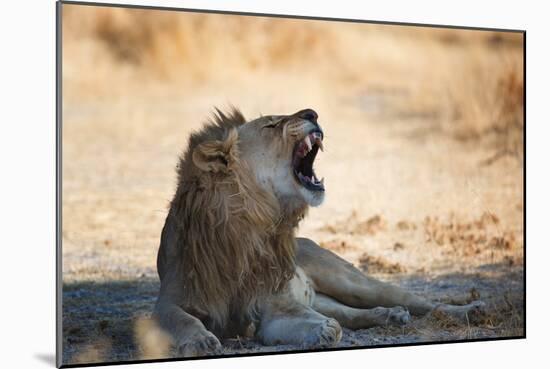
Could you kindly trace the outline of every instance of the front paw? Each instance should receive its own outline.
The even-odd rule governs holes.
[[[310,332],[305,339],[304,344],[305,348],[320,347],[330,347],[334,346],[339,343],[342,337],[342,328],[336,320],[332,319],[326,319],[314,328]]]
[[[222,347],[220,342],[215,335],[207,331],[200,331],[191,336],[180,341],[177,345],[177,349],[178,355],[185,357],[195,357],[216,354],[221,352]]]

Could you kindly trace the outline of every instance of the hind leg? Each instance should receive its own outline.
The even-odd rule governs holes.
[[[352,265],[331,252],[322,248],[312,241],[304,238],[297,238],[297,262],[311,280],[316,291],[328,296],[350,307],[362,309],[374,308],[379,306],[386,307],[404,306],[414,315],[423,315],[435,309],[442,311],[459,318],[465,318],[468,312],[477,311],[483,308],[484,303],[477,301],[467,305],[460,306],[437,304],[407,291],[401,288],[375,279],[364,274]]]
[[[360,309],[347,306],[323,294],[316,294],[313,303],[313,308],[317,311],[324,315],[335,319],[344,327],[351,329],[363,329],[376,326],[393,325],[406,325],[410,320],[410,316],[408,311],[404,308],[399,306],[395,307],[379,307],[368,309]]]

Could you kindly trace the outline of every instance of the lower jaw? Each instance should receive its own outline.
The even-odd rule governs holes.
[[[323,202],[325,197],[325,192],[323,191],[311,191],[307,189],[304,188],[304,191],[302,191],[301,190],[303,199],[306,204],[311,207],[316,207],[320,206]]]
[[[302,186],[304,189],[314,194],[317,193],[321,193],[325,191],[324,188],[311,188],[304,186]]]
[[[310,192],[315,193],[320,193],[325,191],[324,187],[319,187],[312,185],[305,184],[297,180],[296,180],[298,185],[302,188]]]

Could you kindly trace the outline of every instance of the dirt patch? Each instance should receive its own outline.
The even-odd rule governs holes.
[[[486,313],[478,316],[470,316],[468,321],[458,321],[437,311],[424,317],[414,317],[410,324],[401,328],[386,326],[354,331],[345,329],[342,340],[337,347],[363,347],[409,343],[519,336],[524,334],[524,315],[523,270],[518,267],[511,269],[506,265],[485,265],[472,274],[450,274],[433,278],[418,274],[407,276],[395,273],[389,280],[420,295],[445,303],[464,304],[480,298],[487,303]],[[177,357],[175,352],[168,347],[169,339],[158,332],[147,318],[152,310],[159,284],[156,280],[147,278],[140,281],[70,284],[64,286],[64,357],[67,363],[83,363],[168,357]],[[265,346],[250,338],[238,337],[223,341],[223,355],[266,352],[277,352],[303,349],[296,345]],[[384,270],[382,274],[372,274],[379,278],[389,277]]]

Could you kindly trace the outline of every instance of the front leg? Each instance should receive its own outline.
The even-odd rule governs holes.
[[[206,329],[202,322],[197,318],[186,312],[177,305],[169,301],[164,301],[160,300],[157,304],[153,316],[161,328],[169,333],[179,356],[187,357],[194,357],[217,353],[221,348],[221,344],[215,335]]]
[[[179,278],[165,278],[161,284],[161,291],[154,310],[153,315],[161,328],[169,333],[172,339],[174,345],[179,355],[186,357],[193,356],[202,356],[219,352],[221,349],[221,343],[215,335],[207,329],[199,319],[181,308],[181,304],[182,298],[181,294],[182,288],[177,282]]]
[[[298,302],[288,291],[268,298],[262,305],[260,315],[260,324],[257,335],[264,345],[271,345],[288,344],[297,345],[303,348],[324,347],[330,347],[336,345],[340,340],[342,336],[342,330],[338,322],[317,312],[310,307]]]

